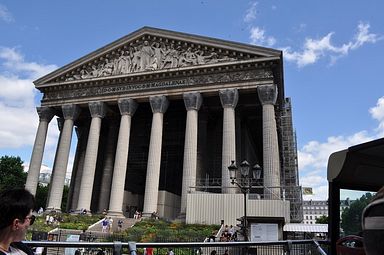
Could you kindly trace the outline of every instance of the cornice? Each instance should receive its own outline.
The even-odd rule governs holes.
[[[216,54],[219,61],[241,61],[253,58],[281,57],[281,51],[245,44],[228,41],[201,36],[148,27],[144,27],[81,58],[39,79],[34,82],[38,89],[47,83],[53,83],[62,82],[69,79],[77,80],[75,79],[83,80],[86,75],[82,76],[80,72],[89,73],[95,69],[103,67],[105,61],[111,60],[115,60],[122,52],[126,51],[137,52],[142,46],[145,41],[156,43],[157,42],[164,43],[164,46],[175,45],[180,53],[184,53],[190,48],[195,51],[199,51],[202,57],[208,57],[212,54]],[[155,70],[144,70],[142,66],[141,68],[133,73],[149,72],[153,72]],[[173,67],[169,69],[161,69],[164,71],[175,69]],[[132,51],[132,47],[137,47],[139,48]],[[95,75],[91,78],[102,78]],[[182,68],[179,64],[178,68]]]

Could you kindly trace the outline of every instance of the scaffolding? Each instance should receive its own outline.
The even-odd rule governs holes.
[[[292,107],[290,98],[286,98],[278,119],[280,128],[279,132],[281,144],[280,145],[282,149],[280,150],[281,154],[280,155],[282,159],[281,162],[282,165],[281,170],[281,186],[290,187],[299,187],[290,189],[292,188],[287,189],[286,198],[288,200],[291,202],[291,222],[298,223],[303,222],[302,195],[301,187],[299,185],[298,165],[297,158],[297,145],[296,134],[293,127],[292,116]]]

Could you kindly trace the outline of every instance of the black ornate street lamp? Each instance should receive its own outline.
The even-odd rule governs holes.
[[[244,196],[244,239],[248,241],[247,228],[247,202],[246,195],[250,190],[252,187],[252,180],[256,180],[260,179],[262,169],[259,164],[255,164],[252,168],[252,172],[250,174],[250,165],[245,159],[240,165],[240,169],[241,179],[239,180],[236,179],[237,171],[239,170],[235,163],[232,159],[231,164],[228,168],[230,174],[231,184],[235,185],[236,184],[240,189]]]

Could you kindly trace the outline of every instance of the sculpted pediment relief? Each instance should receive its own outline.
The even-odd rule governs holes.
[[[133,73],[137,72],[150,71],[183,67],[233,61],[238,59],[222,52],[208,51],[199,47],[192,49],[191,47],[183,48],[182,46],[171,43],[166,44],[162,42],[144,40],[142,44],[133,46],[124,47],[99,59],[99,61],[93,61],[80,67],[74,74],[66,75],[65,81],[100,77]]]
[[[260,48],[262,54],[258,54],[258,47],[246,45],[204,37],[190,35],[164,30],[149,28],[143,28],[125,37],[58,70],[36,81],[36,85],[40,84],[54,82],[63,82],[92,79],[102,77],[125,75],[135,73],[179,68],[195,66],[200,66],[228,62],[232,62],[276,55],[277,51]]]

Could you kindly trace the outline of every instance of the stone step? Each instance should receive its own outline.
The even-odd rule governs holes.
[[[121,219],[123,222],[121,231],[123,231],[133,226],[136,222],[137,222],[141,220],[131,218],[117,217],[111,217],[111,218],[113,221],[112,226],[110,230],[110,232],[118,232],[118,221]],[[102,221],[105,219],[102,219],[94,224],[88,228],[87,232],[91,231],[92,232],[102,232]]]

